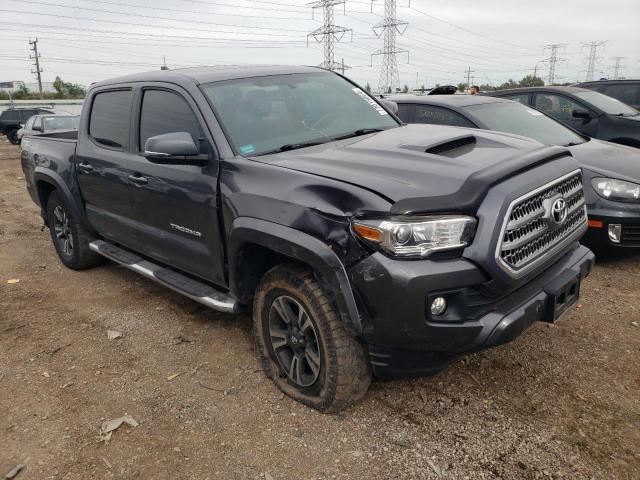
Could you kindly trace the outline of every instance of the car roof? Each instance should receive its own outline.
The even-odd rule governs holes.
[[[494,92],[486,92],[483,94],[490,95],[515,94],[521,93],[536,92],[562,92],[567,93],[590,92],[589,89],[582,88],[574,86],[544,86],[542,87],[525,87],[510,89],[499,90]]]
[[[393,101],[399,104],[401,103],[424,104],[451,107],[463,107],[473,105],[495,103],[502,103],[513,102],[510,100],[496,97],[473,95],[426,95],[422,96],[414,95],[397,95],[395,96],[385,96],[384,99]]]
[[[129,75],[93,83],[91,88],[121,83],[138,82],[168,82],[180,84],[186,82],[194,84],[204,84],[218,81],[286,74],[329,72],[318,67],[275,65],[221,65],[217,66],[195,67],[167,70],[157,70]]]
[[[626,84],[624,83],[640,84],[640,79],[604,79],[602,80],[597,80],[581,82],[577,83],[576,86],[587,85],[610,84]]]

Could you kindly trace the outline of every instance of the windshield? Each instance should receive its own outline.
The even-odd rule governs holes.
[[[79,123],[79,116],[58,116],[54,117],[43,117],[43,125],[45,131],[56,130],[65,130],[78,129]]]
[[[477,120],[482,128],[520,135],[532,138],[546,145],[565,145],[584,143],[584,139],[569,129],[538,111],[517,102],[491,103],[467,106],[463,109]]]
[[[204,86],[203,90],[212,103],[236,150],[243,155],[257,155],[303,147],[307,144],[324,143],[339,137],[352,136],[395,127],[399,125],[384,109],[367,94],[336,74],[322,72],[315,73],[267,76],[212,83]]]
[[[603,94],[593,91],[580,91],[573,94],[577,97],[586,101],[608,114],[617,115],[634,116],[640,114],[637,110],[629,106],[618,100]]]

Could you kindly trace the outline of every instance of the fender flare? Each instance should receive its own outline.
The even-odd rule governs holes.
[[[344,266],[335,253],[322,241],[306,233],[275,223],[249,217],[239,217],[233,221],[228,239],[229,263],[229,283],[232,293],[237,285],[237,276],[238,254],[243,246],[249,244],[256,244],[309,266],[320,276],[319,281],[333,296],[341,318],[350,333],[357,336],[363,333],[362,324],[353,292]]]
[[[41,167],[36,167],[34,171],[34,184],[36,187],[36,193],[43,217],[44,218],[45,212],[44,205],[40,190],[37,186],[41,181],[52,186],[61,193],[67,203],[73,214],[83,226],[88,227],[84,213],[84,209],[80,202],[74,195],[64,180],[57,172]]]

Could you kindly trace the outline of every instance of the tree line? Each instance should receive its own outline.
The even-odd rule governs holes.
[[[57,99],[83,99],[86,95],[86,90],[82,85],[63,81],[58,75],[53,82],[54,92],[43,92],[41,97],[38,91],[29,90],[24,83],[21,83],[18,90],[11,92],[11,95],[5,90],[0,91],[0,100],[8,100],[12,98],[14,100],[20,100]]]

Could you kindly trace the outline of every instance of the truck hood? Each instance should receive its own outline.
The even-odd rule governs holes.
[[[536,141],[519,136],[499,132],[446,126],[413,124],[391,129],[378,133],[282,153],[253,157],[257,161],[350,183],[379,194],[394,204],[412,199],[412,208],[397,208],[395,213],[411,213],[419,204],[428,205],[430,199],[443,199],[462,194],[462,186],[473,178],[490,186],[495,181],[528,168],[542,158],[554,158],[560,155],[569,155],[568,150],[558,147],[546,147]]]
[[[640,149],[594,139],[581,144],[569,147],[570,150],[575,159],[586,169],[588,169],[600,175],[640,183]]]

